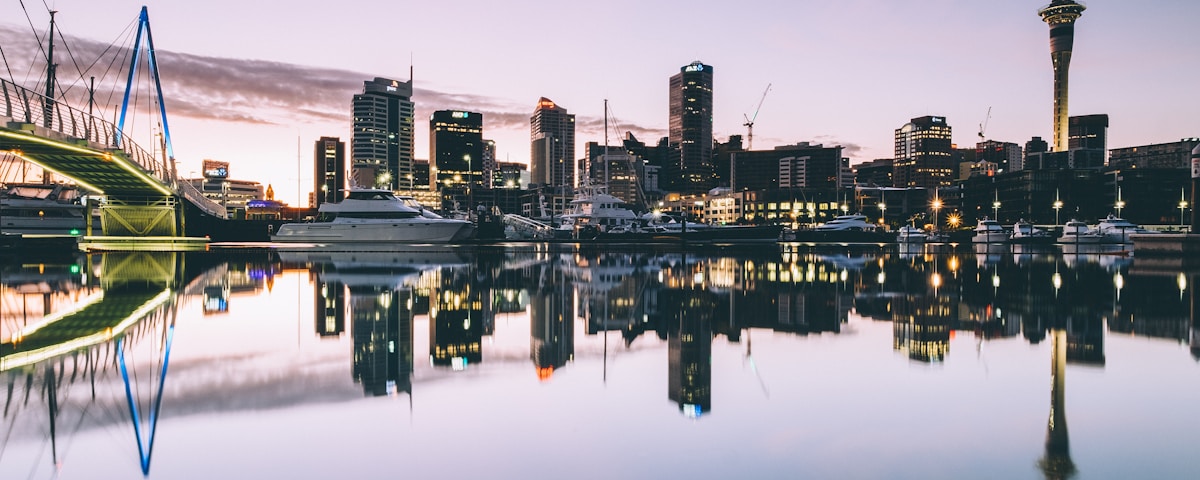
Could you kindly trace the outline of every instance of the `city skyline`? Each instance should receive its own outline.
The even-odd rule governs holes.
[[[604,8],[523,1],[491,18],[451,17],[447,6],[383,7],[385,11],[368,20],[354,16],[354,4],[327,15],[284,15],[269,5],[238,5],[239,16],[219,1],[203,12],[183,12],[170,4],[111,1],[102,8],[84,2],[56,1],[57,20],[77,58],[100,52],[147,3],[161,59],[170,118],[181,174],[198,170],[204,158],[231,162],[231,177],[272,184],[280,199],[301,199],[296,186],[311,186],[311,158],[298,145],[326,136],[350,137],[349,101],[363,81],[379,76],[406,81],[411,58],[417,119],[447,108],[482,112],[488,120],[484,127],[497,143],[497,160],[528,163],[528,106],[545,95],[578,115],[578,142],[601,141],[603,99],[608,98],[619,124],[616,136],[628,130],[649,143],[668,133],[667,100],[661,86],[682,65],[698,60],[722,70],[715,80],[713,134],[723,142],[729,135],[745,135],[742,114],[751,114],[767,82],[774,84],[754,127],[759,150],[804,141],[844,146],[853,164],[891,156],[893,130],[905,120],[925,115],[945,116],[959,147],[975,145],[979,125],[992,107],[986,138],[1022,144],[1031,137],[1051,138],[1052,72],[1047,60],[1046,26],[1035,12],[1049,2],[995,2],[995,4],[962,5],[941,0],[903,6],[858,0],[831,5],[798,4],[722,12],[720,27],[689,42],[669,42],[656,29],[638,28],[669,12],[684,21],[711,23],[717,19],[703,7],[681,12],[667,5],[607,5]],[[1087,18],[1076,29],[1071,78],[1071,115],[1107,114],[1111,117],[1109,148],[1161,143],[1197,135],[1200,122],[1188,114],[1200,109],[1200,97],[1188,93],[1189,79],[1194,77],[1186,19],[1200,13],[1200,7],[1184,1],[1126,5],[1108,0],[1088,2]],[[527,47],[545,39],[522,30],[516,20],[539,17],[629,19],[629,33],[605,42],[563,41],[549,46],[551,53]],[[17,83],[36,83],[41,68],[30,65],[36,46],[24,13],[14,4],[3,7],[0,40]],[[444,38],[445,22],[411,21],[412,28],[399,35],[372,28],[383,24],[388,8],[403,10],[407,18],[457,18],[456,30],[480,32]],[[782,18],[856,18],[856,23],[818,22],[797,29]],[[42,33],[49,18],[42,5],[30,5],[30,21]],[[58,62],[63,85],[78,84],[69,59]],[[428,151],[426,130],[419,120],[415,134],[417,152]],[[302,35],[326,21],[336,34]],[[564,39],[588,37],[563,26]],[[566,59],[553,65],[538,60],[546,55]],[[222,36],[211,36],[212,26],[221,26]]]

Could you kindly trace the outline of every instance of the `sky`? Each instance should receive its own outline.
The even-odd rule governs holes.
[[[32,26],[43,35],[52,9],[72,55],[57,51],[60,84],[77,94],[85,89],[76,63],[98,78],[98,103],[117,105],[124,80],[97,60],[109,45],[128,46],[141,5],[148,6],[176,160],[181,176],[200,171],[202,159],[229,161],[231,177],[271,184],[282,201],[294,202],[311,191],[313,144],[319,136],[351,137],[350,100],[373,76],[407,80],[412,66],[416,107],[415,158],[429,158],[428,117],[434,110],[463,109],[484,113],[484,136],[496,141],[499,161],[529,162],[529,119],[539,98],[548,97],[577,116],[577,158],[585,141],[603,142],[604,99],[616,124],[609,133],[611,143],[629,130],[648,144],[667,134],[669,78],[695,59],[714,66],[714,134],[720,142],[735,134],[746,135],[745,120],[763,99],[754,127],[755,150],[804,141],[843,146],[852,164],[892,156],[894,130],[916,116],[946,116],[958,146],[973,146],[986,120],[985,138],[1022,144],[1033,136],[1051,138],[1052,77],[1047,27],[1036,13],[1048,0],[821,0],[665,1],[615,0],[604,2],[534,1],[246,1],[1,0],[0,41],[8,67],[0,75],[36,87],[44,72]],[[1090,0],[1077,26],[1070,75],[1070,114],[1109,114],[1109,148],[1171,142],[1200,135],[1200,38],[1194,28],[1200,6],[1195,0]],[[155,124],[147,112],[129,135],[151,146]]]

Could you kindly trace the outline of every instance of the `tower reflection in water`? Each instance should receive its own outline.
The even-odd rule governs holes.
[[[574,358],[574,284],[567,270],[561,264],[561,257],[556,255],[534,268],[536,283],[531,282],[529,290],[530,340],[530,357],[540,380],[549,380],[555,371],[563,367]]]

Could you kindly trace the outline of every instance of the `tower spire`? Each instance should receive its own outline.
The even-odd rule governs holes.
[[[1050,46],[1054,75],[1053,134],[1054,132],[1053,151],[1066,151],[1068,144],[1068,73],[1073,44],[1074,23],[1087,7],[1072,0],[1054,0],[1037,12],[1050,27]]]

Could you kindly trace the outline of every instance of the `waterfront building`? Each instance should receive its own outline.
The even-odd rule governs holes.
[[[340,202],[344,197],[346,185],[345,143],[337,137],[320,137],[314,144],[314,198],[313,207],[318,207],[324,203],[333,203]]]
[[[1024,169],[1028,163],[1028,159],[1031,154],[1043,153],[1049,151],[1049,144],[1039,136],[1035,136],[1025,143],[1024,153],[1022,157],[1021,165],[1014,167],[1012,171]]]
[[[576,174],[574,166],[575,144],[575,116],[569,113],[566,109],[546,98],[540,98],[533,114],[530,118],[531,134],[531,145],[530,168],[532,183],[553,186],[576,186]]]
[[[730,135],[726,143],[716,142],[714,145],[713,161],[717,185],[728,187],[732,186],[733,167],[732,160],[734,152],[744,151],[744,149],[741,135]]]
[[[1069,66],[1073,48],[1074,24],[1086,7],[1072,0],[1055,0],[1037,12],[1050,27],[1050,48],[1054,75],[1053,88],[1053,151],[1058,152],[1068,150],[1068,78]]]
[[[957,170],[957,164],[954,158],[951,137],[951,128],[943,116],[925,116],[912,119],[900,128],[895,130],[895,141],[893,169],[893,184],[897,187],[913,187],[934,188],[951,185]]]
[[[855,185],[864,186],[889,187],[893,186],[893,159],[889,158],[884,158],[861,163],[854,167],[854,181]]]
[[[430,119],[430,189],[441,194],[441,210],[446,211],[452,210],[465,211],[473,207],[471,197],[475,190],[482,189],[483,179],[483,163],[485,143],[482,137],[483,119],[482,114],[474,112],[442,110],[433,112]]]
[[[975,152],[975,162],[988,162],[995,165],[995,170],[1002,172],[1006,172],[1020,169],[1023,157],[1023,151],[1021,146],[1015,143],[990,140],[976,143]]]
[[[245,219],[248,203],[255,200],[263,200],[265,196],[264,188],[260,182],[245,180],[238,180],[229,178],[229,163],[220,161],[205,159],[203,163],[203,176],[199,178],[183,179],[182,181],[188,183],[201,192],[203,196],[225,207],[230,218],[239,219]]]
[[[1107,129],[1109,125],[1109,119],[1107,114],[1097,114],[1093,115],[1075,116],[1069,117],[1068,139],[1068,150],[1090,150],[1099,151],[1102,156],[1102,165],[1107,165]]]
[[[494,181],[498,167],[498,162],[496,158],[496,145],[494,140],[483,139],[483,165],[482,169],[483,175],[483,188],[488,189],[495,187]]]
[[[678,153],[665,167],[664,174],[671,183],[665,186],[670,190],[688,194],[703,193],[714,187],[716,183],[712,152],[713,142],[712,128],[713,122],[713,67],[696,61],[680,68],[679,73],[669,78],[669,143]]]
[[[1190,168],[1190,158],[1192,150],[1200,144],[1200,138],[1184,138],[1177,142],[1136,146],[1110,149],[1109,165],[1113,167],[1159,168]]]
[[[843,147],[839,146],[825,147],[820,144],[812,144],[808,142],[800,142],[793,145],[779,146],[771,150],[731,152],[732,173],[730,177],[732,190],[757,190],[777,188],[837,188],[849,186],[853,174],[848,160],[842,156]]]
[[[515,162],[497,162],[496,170],[493,172],[492,181],[494,188],[511,189],[518,189],[530,184],[530,176],[526,164]]]
[[[352,177],[357,186],[396,189],[400,181],[412,173],[413,151],[413,122],[412,81],[404,82],[378,77],[364,83],[363,93],[353,96],[353,119],[351,145]]]

